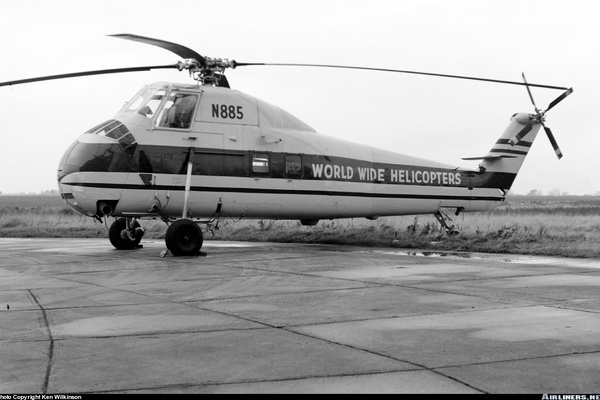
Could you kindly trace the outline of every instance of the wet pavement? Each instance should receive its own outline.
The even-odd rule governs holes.
[[[319,245],[205,241],[201,257],[160,257],[165,245],[161,240],[144,241],[141,249],[124,251],[114,250],[106,239],[0,239],[0,393],[536,393],[600,393],[600,260],[455,253],[434,253],[415,250]]]

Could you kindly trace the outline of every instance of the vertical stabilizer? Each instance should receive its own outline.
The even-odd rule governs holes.
[[[536,122],[529,113],[517,113],[511,117],[511,122],[489,152],[484,158],[480,166],[490,172],[503,172],[517,174],[523,163],[542,125]]]
[[[481,172],[496,172],[516,175],[520,169],[540,129],[541,124],[536,122],[535,116],[527,113],[517,113],[512,116],[510,123],[500,137],[493,146],[486,156],[482,157],[462,158],[465,160],[482,160],[479,166]]]

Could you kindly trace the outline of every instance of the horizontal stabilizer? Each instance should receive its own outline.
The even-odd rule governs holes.
[[[462,158],[462,160],[492,160],[504,158],[518,158],[515,156],[509,155],[491,154],[493,155],[489,155],[481,157],[472,157]]]

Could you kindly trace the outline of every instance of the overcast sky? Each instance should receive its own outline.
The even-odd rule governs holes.
[[[511,191],[523,195],[534,189],[547,193],[556,190],[580,195],[600,193],[600,137],[597,126],[600,86],[600,2],[596,0],[360,0],[308,0],[132,1],[0,0],[0,81],[88,70],[177,63],[180,58],[164,49],[105,36],[117,33],[131,33],[179,43],[207,56],[233,59],[244,62],[336,64],[421,71],[519,81],[523,71],[530,82],[575,88],[574,93],[547,114],[547,126],[551,127],[565,157],[558,161],[545,134],[541,131]],[[226,73],[232,87],[284,108],[324,134],[458,166],[476,168],[478,161],[462,161],[462,157],[483,156],[489,151],[515,112],[533,112],[525,87],[392,73],[286,67],[241,67]],[[158,81],[191,82],[187,72],[159,70],[155,71],[60,80],[0,88],[0,192],[5,193],[34,192],[56,189],[56,169],[64,151],[82,132],[112,117],[142,86]],[[537,105],[544,110],[562,91],[532,88]]]

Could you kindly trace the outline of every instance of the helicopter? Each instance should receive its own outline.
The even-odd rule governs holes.
[[[196,83],[158,82],[144,87],[111,118],[87,130],[66,150],[59,163],[57,178],[61,197],[76,212],[100,221],[114,218],[108,233],[110,242],[117,250],[138,248],[145,232],[139,220],[159,218],[166,223],[165,245],[174,256],[194,256],[199,254],[204,240],[201,224],[210,225],[224,216],[234,218],[299,220],[302,225],[313,226],[323,219],[364,218],[371,220],[386,216],[433,214],[450,235],[457,233],[444,210],[454,210],[455,215],[465,212],[489,211],[503,203],[539,131],[543,127],[559,160],[563,156],[552,132],[545,124],[546,113],[573,92],[572,88],[528,83],[523,73],[521,82],[403,70],[336,65],[305,64],[244,63],[226,59],[206,57],[180,44],[132,34],[117,34],[108,36],[160,47],[183,59],[173,64],[88,71],[1,82],[0,86],[5,86],[84,76],[168,69],[186,70]],[[243,66],[290,66],[359,69],[475,80],[525,86],[534,107],[534,113],[519,112],[512,115],[509,124],[486,155],[462,159],[481,161],[476,169],[455,166],[375,148],[324,135],[283,109],[230,87],[224,71]],[[565,91],[544,109],[537,108],[531,91],[532,86]]]

